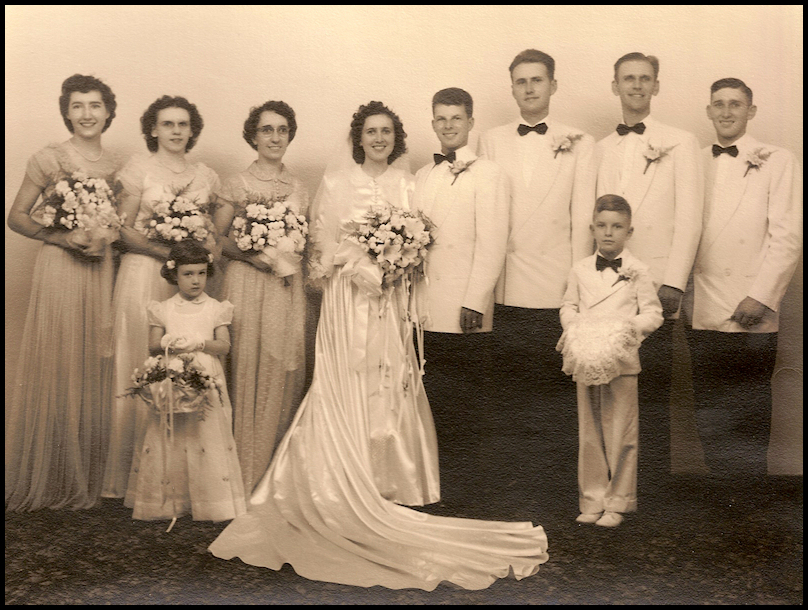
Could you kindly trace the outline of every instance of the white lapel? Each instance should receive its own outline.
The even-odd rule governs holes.
[[[473,171],[473,164],[478,159],[467,145],[456,151],[456,161],[451,166],[462,164],[470,165],[468,168],[456,175],[450,171],[448,175],[441,178],[441,182],[436,191],[435,201],[430,205],[431,214],[426,214],[439,228],[450,213],[456,202],[461,191],[465,193],[468,189],[471,179],[468,175],[469,171]]]
[[[604,282],[600,271],[597,271],[595,264],[596,255],[589,259],[582,272],[582,285],[584,289],[582,295],[584,303],[589,310],[618,292],[627,288],[630,283],[626,280],[617,280],[612,283]],[[633,258],[629,252],[625,248],[620,257],[622,260],[621,270],[631,268]]]
[[[714,244],[718,237],[738,210],[748,186],[753,177],[752,172],[746,173],[748,167],[746,160],[748,153],[763,146],[750,136],[744,136],[735,143],[739,150],[738,156],[732,160],[726,180],[721,186],[721,193],[715,192],[714,185],[715,163],[707,161],[711,171],[707,174],[709,182],[707,204],[709,208],[709,221],[704,228],[703,242],[705,251]]]
[[[633,173],[631,181],[627,189],[627,199],[632,208],[632,213],[636,214],[643,203],[657,170],[657,166],[664,162],[670,162],[670,159],[660,159],[660,161],[648,163],[646,155],[653,148],[666,148],[664,127],[655,121],[646,118],[646,130],[640,137],[633,166]]]

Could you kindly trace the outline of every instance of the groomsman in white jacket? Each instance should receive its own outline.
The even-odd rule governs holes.
[[[624,123],[618,125],[615,131],[597,143],[597,153],[600,159],[597,180],[597,195],[616,194],[623,196],[633,208],[635,232],[632,243],[632,252],[650,267],[666,321],[642,343],[640,354],[643,370],[639,378],[640,433],[639,438],[639,486],[647,489],[657,483],[667,483],[670,472],[670,429],[669,406],[672,360],[672,330],[694,261],[701,231],[703,207],[703,177],[700,148],[694,134],[664,124],[651,117],[651,100],[660,91],[658,58],[640,53],[630,53],[618,59],[614,67],[613,93],[620,99]]]
[[[486,352],[486,337],[492,329],[494,310],[494,289],[504,262],[507,233],[507,181],[501,169],[489,160],[479,158],[468,146],[469,133],[474,125],[472,96],[460,88],[449,88],[437,92],[432,99],[433,117],[432,126],[441,144],[441,152],[417,172],[414,202],[435,224],[435,241],[427,254],[425,292],[428,317],[425,327],[425,372],[424,383],[433,411],[439,443],[442,473],[455,464],[457,442],[475,442],[475,426],[487,415],[482,410],[478,380],[484,369],[480,362],[480,355]]]
[[[731,485],[741,493],[745,483],[758,483],[767,474],[766,461],[772,407],[771,384],[777,349],[778,309],[798,263],[802,247],[802,172],[792,152],[760,142],[746,133],[747,123],[757,114],[751,89],[740,79],[726,78],[713,83],[707,113],[716,130],[716,142],[702,151],[706,172],[706,189],[704,223],[693,275],[685,303],[686,319],[693,321],[687,332],[694,372],[693,382],[697,422],[707,464],[716,478],[730,477]]]
[[[480,138],[479,154],[498,164],[508,175],[510,190],[508,241],[505,265],[497,285],[494,336],[496,365],[500,372],[502,385],[512,387],[514,378],[526,378],[529,400],[508,400],[500,408],[513,410],[513,416],[527,420],[513,423],[542,434],[553,447],[547,453],[551,459],[544,465],[556,470],[565,464],[574,470],[577,441],[574,387],[562,372],[562,359],[555,346],[562,333],[559,310],[572,263],[593,253],[592,235],[589,229],[595,202],[595,142],[592,136],[550,117],[550,102],[557,89],[554,58],[540,50],[527,49],[516,56],[509,66],[512,95],[521,113],[518,120],[489,130]],[[526,413],[520,415],[515,409],[522,403],[531,405]],[[559,478],[572,479],[559,473]]]

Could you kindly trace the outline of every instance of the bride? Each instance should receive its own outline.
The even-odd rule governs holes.
[[[418,368],[412,337],[410,283],[404,280],[385,293],[349,247],[350,221],[361,222],[370,208],[384,203],[408,210],[414,185],[412,176],[395,162],[406,150],[404,129],[397,115],[378,101],[359,107],[351,125],[352,161],[327,170],[314,203],[311,234],[316,251],[313,267],[323,273],[325,284],[316,341],[314,380],[265,475],[254,491],[247,514],[237,517],[209,547],[215,556],[279,570],[286,562],[305,578],[343,584],[432,590],[444,580],[468,589],[481,589],[512,573],[518,579],[532,575],[548,559],[545,530],[528,522],[507,523],[432,516],[400,505],[419,506],[439,501],[436,432]]]

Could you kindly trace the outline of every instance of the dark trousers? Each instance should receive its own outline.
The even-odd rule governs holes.
[[[641,492],[669,482],[671,470],[670,448],[671,444],[670,421],[670,401],[673,351],[673,328],[676,320],[665,320],[662,326],[646,338],[640,346],[639,355],[642,370],[638,378],[639,430],[638,474],[638,488]]]
[[[741,484],[761,479],[767,475],[767,454],[770,431],[772,406],[771,383],[777,353],[777,333],[729,333],[688,328],[686,334],[692,362],[694,398],[697,425],[704,452],[705,461],[713,477],[720,479],[732,479]]]

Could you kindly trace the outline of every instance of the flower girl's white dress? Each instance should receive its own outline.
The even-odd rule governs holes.
[[[361,219],[370,206],[386,202],[408,209],[413,185],[411,177],[393,167],[374,180],[355,167],[353,172],[327,177],[316,202],[313,232],[324,263],[332,271],[324,290],[316,342],[314,379],[264,478],[253,493],[247,514],[236,518],[209,547],[214,555],[226,559],[237,557],[250,564],[278,570],[287,562],[305,578],[354,585],[433,590],[443,580],[470,589],[481,589],[512,573],[519,579],[534,574],[547,558],[547,541],[543,529],[528,522],[508,523],[432,516],[398,504],[421,505],[439,500],[436,438],[433,421],[418,369],[412,339],[412,325],[406,316],[409,293],[406,285],[398,286],[389,297],[369,296],[351,264],[333,266],[334,253],[347,235],[342,221]]]
[[[196,362],[221,385],[221,401],[216,390],[209,390],[210,407],[202,413],[175,413],[173,438],[164,439],[165,431],[158,414],[150,409],[147,428],[135,451],[124,505],[134,509],[133,519],[168,519],[190,513],[194,520],[222,521],[231,519],[246,511],[243,484],[232,429],[232,411],[225,384],[223,367],[218,357],[201,352],[194,352]],[[198,298],[188,302],[178,294],[165,301],[150,303],[147,310],[149,325],[163,327],[171,336],[183,336],[193,340],[213,340],[215,328],[231,323],[234,307],[228,302],[219,302],[203,292]]]

